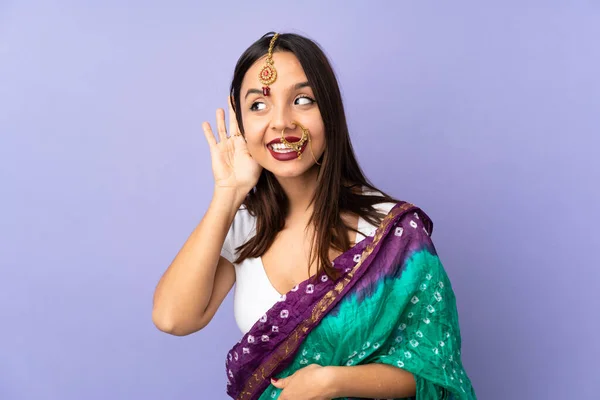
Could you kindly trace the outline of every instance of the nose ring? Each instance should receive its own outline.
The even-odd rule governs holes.
[[[297,122],[293,121],[292,124],[299,127],[302,131],[302,136],[300,140],[296,142],[291,142],[287,141],[284,135],[286,128],[283,128],[281,134],[281,143],[287,147],[297,152],[298,156],[298,160],[302,158],[302,148],[303,146],[309,138],[309,131],[304,126]]]
[[[309,142],[310,149],[312,156],[314,160],[317,165],[321,165],[316,159],[312,148],[312,144],[309,130],[297,121],[293,121],[291,122],[294,126],[298,126],[302,131],[302,136],[300,140],[296,142],[291,142],[287,141],[284,135],[286,128],[284,127],[281,132],[281,137],[280,142],[297,153],[299,161],[302,158],[302,148],[307,141]]]

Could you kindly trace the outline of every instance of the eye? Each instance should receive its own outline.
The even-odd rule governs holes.
[[[265,109],[266,107],[266,105],[262,102],[260,102],[256,101],[258,102],[253,102],[250,108],[251,111],[260,111]]]
[[[294,104],[299,105],[307,105],[314,104],[316,101],[313,99],[307,96],[300,96],[295,99]]]

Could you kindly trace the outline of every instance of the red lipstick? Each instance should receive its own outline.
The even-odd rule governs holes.
[[[279,161],[288,161],[298,159],[298,153],[294,151],[278,152],[272,149],[271,145],[276,144],[281,144],[281,138],[277,138],[268,143],[267,147],[269,151],[274,158]],[[290,136],[285,138],[289,142],[294,143],[300,141],[300,138],[294,137],[295,136]],[[305,143],[301,149],[301,154],[303,153],[308,143]]]

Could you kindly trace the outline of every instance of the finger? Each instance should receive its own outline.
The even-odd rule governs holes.
[[[287,381],[288,380],[284,378],[284,379],[271,378],[271,384],[276,387],[281,389],[285,388]]]
[[[209,145],[211,147],[217,144],[216,140],[209,123],[207,122],[203,122],[202,126],[204,133],[204,134]]]
[[[238,152],[239,151],[247,151],[246,143],[243,137],[239,136],[233,136],[229,139],[233,141],[234,149],[234,151]]]
[[[225,141],[227,138],[227,134],[225,122],[225,114],[224,109],[220,108],[216,110],[217,128],[218,132],[220,141]]]
[[[233,99],[233,97],[230,97],[228,102],[229,108],[229,131],[232,136],[239,134],[240,134],[235,112],[232,105]]]

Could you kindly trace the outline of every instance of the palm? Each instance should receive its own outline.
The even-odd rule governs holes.
[[[249,191],[257,182],[261,172],[262,168],[252,157],[248,151],[246,143],[242,136],[236,135],[239,131],[233,110],[230,105],[230,135],[228,138],[225,123],[225,114],[223,109],[217,109],[217,125],[219,141],[217,142],[208,122],[203,123],[204,132],[210,148],[212,162],[212,166],[215,182],[218,187]]]
[[[231,137],[211,147],[212,167],[216,185],[220,187],[241,188],[251,188],[256,184],[261,168],[248,152],[247,145],[242,137]]]

